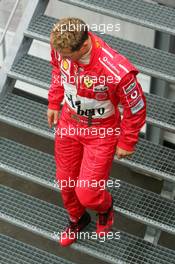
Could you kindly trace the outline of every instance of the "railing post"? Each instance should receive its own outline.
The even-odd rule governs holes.
[[[5,37],[2,43],[2,60],[4,60],[6,55],[6,42]]]
[[[165,82],[167,81],[161,80],[153,77],[152,76],[151,81],[150,93],[154,94],[167,98],[168,96],[168,89],[169,83]],[[169,51],[170,49],[171,36],[169,34],[156,31],[155,34],[155,43],[154,47],[160,50]],[[146,134],[146,138],[151,141],[157,144],[162,144],[163,142],[163,135],[164,131],[160,128],[155,127],[155,126],[147,124]]]
[[[0,46],[2,43],[2,53],[3,61],[6,55],[6,48],[5,37],[10,24],[12,19],[13,19],[15,13],[17,8],[20,1],[21,0],[16,0],[16,1],[11,12],[5,27],[3,32],[2,35],[1,39],[0,40]]]
[[[157,31],[155,33],[155,45],[154,47],[158,49],[170,52],[175,53],[175,37],[168,34]],[[168,90],[169,83],[163,80],[152,78],[151,80],[151,84],[150,93],[156,94],[157,95],[168,98]],[[160,128],[155,127],[150,125],[147,125],[146,136],[147,139],[157,144],[163,144],[163,139],[164,131]],[[148,241],[154,244],[154,245],[158,245],[157,244],[161,235],[161,230],[154,228],[148,225],[145,233],[144,240]],[[168,199],[173,199],[175,194],[175,185],[172,183],[168,181],[164,180],[163,185],[161,192],[161,196],[165,197]],[[158,0],[156,1],[160,3],[160,2],[164,3],[164,1],[160,1]]]
[[[27,53],[30,47],[33,40],[24,36],[24,32],[27,28],[32,18],[36,16],[36,15],[43,14],[48,4],[49,0],[30,0],[27,5],[25,9],[24,13],[22,17],[17,30],[13,39],[13,48],[9,49],[4,61],[3,62],[2,67],[0,71],[0,101],[4,97],[7,92],[12,90],[13,86],[16,81],[16,80],[9,77],[8,77],[7,73],[9,72],[12,65],[16,61],[22,56]]]

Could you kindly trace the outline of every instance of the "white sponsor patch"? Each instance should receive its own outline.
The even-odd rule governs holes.
[[[135,114],[136,113],[143,108],[144,104],[144,102],[142,98],[135,106],[131,108],[132,115],[133,114]]]
[[[76,86],[65,82],[64,84],[65,96],[65,100],[70,107],[70,108],[76,112],[78,111],[82,113],[86,113],[88,109],[100,109],[104,108],[105,110],[102,116],[100,111],[99,113],[100,110],[96,110],[94,115],[93,118],[105,118],[110,116],[114,114],[115,113],[115,109],[113,105],[110,100],[98,100],[94,98],[91,98],[83,97],[79,95],[77,95],[77,91]]]
[[[134,87],[130,93],[126,95],[126,99],[128,103],[128,104],[130,107],[136,104],[141,98],[141,93],[139,87],[135,87],[135,89]]]
[[[93,91],[96,92],[103,92],[108,90],[108,87],[106,86],[101,85],[93,87]]]
[[[123,88],[125,94],[127,94],[134,89],[136,85],[136,81],[132,82],[127,88]]]

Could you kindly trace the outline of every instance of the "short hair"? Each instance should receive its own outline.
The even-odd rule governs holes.
[[[88,38],[88,27],[86,23],[82,20],[78,18],[74,18],[70,17],[71,18],[64,18],[58,21],[54,26],[51,33],[51,45],[52,43],[54,49],[59,50],[57,49],[61,50],[64,48],[70,48],[72,52],[73,51],[77,51],[81,48],[83,44]]]

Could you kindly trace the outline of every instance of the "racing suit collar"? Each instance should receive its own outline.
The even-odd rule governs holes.
[[[96,36],[90,32],[88,32],[89,37],[90,36],[92,43],[92,47],[90,57],[89,63],[87,64],[83,64],[79,62],[77,62],[77,65],[82,68],[87,68],[92,66],[92,64],[93,66],[96,60],[96,58],[98,58],[101,51],[101,47],[97,36]]]

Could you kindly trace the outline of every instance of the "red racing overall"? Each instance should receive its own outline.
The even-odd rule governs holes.
[[[49,90],[48,99],[49,103],[47,108],[55,110],[60,110],[60,105],[64,97],[64,103],[61,115],[56,128],[55,143],[56,179],[61,188],[61,193],[64,205],[68,212],[70,219],[75,221],[81,217],[87,208],[94,210],[100,213],[106,212],[110,206],[112,197],[106,188],[101,188],[98,183],[102,180],[106,182],[109,178],[109,174],[115,152],[117,146],[125,150],[132,151],[137,143],[139,131],[145,122],[146,112],[146,101],[141,86],[136,78],[138,71],[126,58],[107,45],[102,39],[89,32],[92,42],[92,50],[89,64],[82,64],[61,58],[60,54],[51,47],[51,55],[52,59],[51,64],[53,65],[51,85]],[[123,116],[122,120],[118,107],[119,102],[123,107]]]

